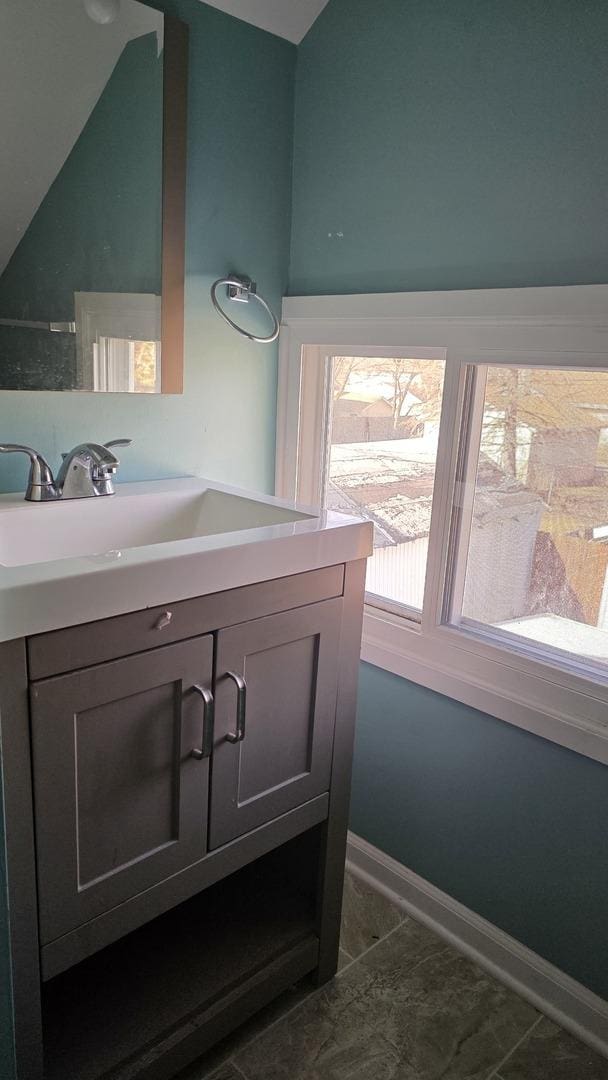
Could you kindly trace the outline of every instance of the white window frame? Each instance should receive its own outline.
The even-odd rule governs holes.
[[[470,364],[561,367],[608,370],[608,285],[545,288],[285,298],[283,308],[278,385],[276,495],[317,506],[326,450],[325,437],[329,396],[327,355],[445,356],[446,366],[422,620],[416,622],[395,604],[365,603],[362,659],[594,759],[608,763],[608,677],[574,662],[566,665],[530,642],[486,630],[483,634],[466,625],[447,625],[443,620],[446,593],[457,491],[467,491],[459,479],[463,403]]]

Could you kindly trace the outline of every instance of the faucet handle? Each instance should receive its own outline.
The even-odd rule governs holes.
[[[133,439],[127,438],[119,438],[106,442],[103,446],[103,450],[109,450],[110,452],[107,456],[107,460],[98,462],[92,471],[93,479],[97,481],[107,479],[116,473],[119,464],[119,460],[112,452],[112,448],[131,445]]]
[[[117,446],[128,446],[132,444],[133,440],[130,438],[118,438],[107,442],[103,445],[108,449]]]
[[[29,447],[24,445],[8,443],[0,444],[0,452],[4,453],[21,452],[29,456],[31,461],[37,456],[36,451]]]
[[[95,482],[109,481],[112,476],[116,473],[120,463],[118,458],[112,453],[112,448],[120,446],[129,446],[132,442],[131,438],[118,438],[120,439],[110,440],[97,450],[108,451],[110,452],[99,460],[92,466],[91,473],[92,477]]]
[[[0,453],[22,453],[28,456],[30,460],[30,470],[27,490],[25,498],[29,501],[45,501],[56,497],[53,474],[45,458],[31,447],[19,444],[6,443],[0,445]]]

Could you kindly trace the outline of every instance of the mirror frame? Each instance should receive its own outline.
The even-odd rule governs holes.
[[[187,127],[188,35],[188,25],[171,15],[164,15],[163,75],[162,213],[161,302],[161,394],[183,394],[184,342],[184,294],[185,272],[186,206]]]

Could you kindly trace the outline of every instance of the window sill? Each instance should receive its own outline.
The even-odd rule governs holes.
[[[422,634],[420,629],[402,617],[368,605],[365,609],[361,658],[367,662],[595,760],[608,765],[608,685],[593,682],[522,656],[510,650],[494,646],[456,629],[444,627]]]

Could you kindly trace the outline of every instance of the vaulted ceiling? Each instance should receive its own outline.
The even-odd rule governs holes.
[[[202,0],[212,6],[297,44],[301,41],[329,0]]]

